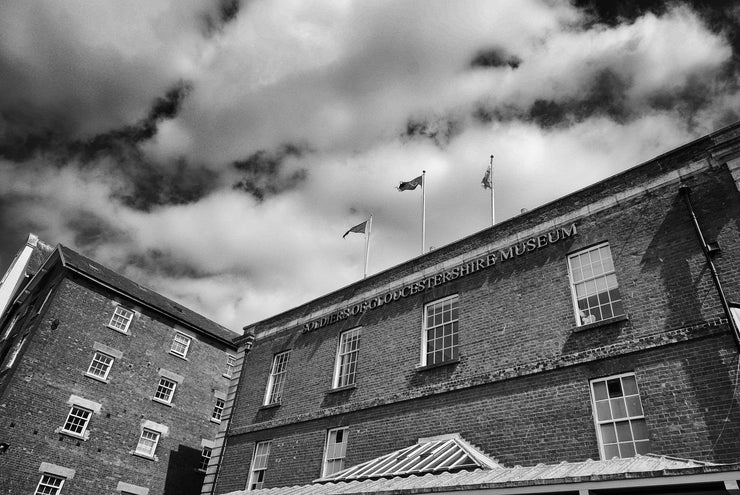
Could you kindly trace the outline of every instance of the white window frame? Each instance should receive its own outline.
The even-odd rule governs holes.
[[[216,397],[214,408],[212,412],[211,419],[213,422],[220,423],[222,419],[225,406],[225,399],[218,397]]]
[[[232,354],[226,353],[226,368],[223,376],[227,378],[232,378],[233,371],[236,365],[236,356]]]
[[[181,332],[176,331],[171,344],[170,353],[178,357],[182,358],[186,358],[191,344],[193,339],[189,336]],[[181,346],[185,350],[180,350]]]
[[[107,326],[112,329],[125,334],[129,333],[130,326],[135,315],[134,311],[121,305],[116,305],[112,316]],[[123,321],[123,326],[119,323]]]
[[[151,459],[156,459],[156,450],[162,434],[156,430],[144,427],[141,431],[139,439],[134,454]],[[148,445],[153,443],[152,449],[143,449],[141,445]],[[154,438],[145,438],[145,435],[150,435]],[[144,441],[144,444],[141,442]]]
[[[66,479],[65,477],[47,473],[42,473],[41,477],[34,493],[34,495],[56,495],[60,494]],[[54,481],[59,481],[58,485],[51,483]],[[50,489],[54,491],[49,491]]]
[[[349,427],[340,427],[328,430],[325,445],[322,467],[322,477],[328,476],[344,469],[344,462],[346,458],[346,452],[348,441],[348,437]],[[335,442],[338,435],[341,431],[342,442]],[[337,468],[335,464],[338,460],[339,467]]]
[[[107,381],[108,376],[112,368],[115,358],[107,353],[98,350],[94,350],[94,355],[88,368],[86,375],[102,381]],[[102,366],[96,366],[96,364],[104,364],[105,368],[104,373],[101,375],[94,372],[93,370],[102,369]],[[109,360],[109,363],[104,363],[100,358],[104,358]]]
[[[616,446],[618,457],[623,458],[634,457],[635,453],[644,454],[650,451],[642,448],[639,453],[637,443],[642,447],[650,448],[649,434],[645,420],[645,416],[641,398],[635,374],[631,372],[590,380],[590,390],[593,416],[599,447],[601,460],[607,460],[615,456],[607,454],[607,444],[611,452]],[[622,395],[610,397],[608,389],[608,381],[618,380]],[[596,384],[604,384],[606,392],[606,398],[597,399]],[[624,384],[624,378],[631,378],[634,383],[634,393],[627,393]],[[633,455],[622,455],[623,443],[627,449],[627,444],[631,444]],[[614,440],[605,437],[603,431],[614,430]],[[629,429],[629,440],[625,437],[619,438],[619,430],[626,432]],[[608,411],[608,417],[602,418],[602,411]],[[644,434],[644,436],[636,436],[636,431]],[[637,428],[641,428],[645,431],[640,432]],[[623,425],[618,429],[617,424]],[[610,438],[613,433],[609,433]],[[622,429],[626,426],[627,430]]]
[[[272,405],[281,403],[286,381],[291,351],[287,350],[274,355],[271,365],[271,367],[263,403],[263,405]]]
[[[268,465],[271,443],[271,441],[264,441],[256,443],[250,466],[249,477],[246,488],[247,491],[250,491],[263,488]]]
[[[361,339],[361,327],[357,327],[340,333],[335,359],[335,366],[332,384],[332,388],[340,388],[356,384],[357,364],[359,357],[359,350]]]
[[[574,314],[577,326],[581,326],[591,324],[625,315],[624,305],[619,288],[614,261],[609,243],[605,242],[579,250],[568,255],[567,262]],[[579,291],[581,295],[580,300],[585,300],[587,305],[589,299],[596,297],[597,306],[587,306],[583,309],[579,307]],[[608,262],[603,264],[601,254],[604,247],[609,256]],[[589,255],[589,265],[585,265],[579,260],[575,260],[587,254]],[[610,315],[604,317],[601,310],[608,306]],[[609,300],[605,303],[600,302],[604,293]],[[612,291],[616,291],[617,300],[611,300]],[[598,261],[591,255],[595,252],[599,253]],[[592,309],[598,309],[598,314],[591,313]]]
[[[421,350],[420,367],[437,365],[457,361],[459,353],[459,310],[460,301],[459,294],[455,294],[430,302],[424,305],[421,337]],[[440,361],[434,360],[430,363],[428,348],[428,334],[430,329],[437,328],[448,324],[452,324],[452,333],[450,334],[451,344],[451,355],[445,359],[445,352],[444,337],[443,335],[442,358]],[[443,321],[438,324],[434,323],[429,327],[429,321],[430,315],[428,314],[430,309],[440,305],[444,305],[451,301],[455,301],[454,307],[449,308],[450,316],[449,321]],[[431,354],[433,357],[436,353],[436,347]],[[432,340],[439,340],[439,337]]]
[[[77,404],[72,404],[63,425],[59,431],[61,433],[83,439],[87,439],[88,435],[87,429],[93,414],[94,410],[83,407]],[[75,431],[67,428],[69,424],[76,425],[81,425],[81,431]]]
[[[165,376],[160,376],[160,378],[152,400],[166,404],[171,404],[178,384],[177,381]]]
[[[201,455],[201,462],[199,468],[200,471],[206,471],[212,455],[213,448],[208,446],[202,446]]]

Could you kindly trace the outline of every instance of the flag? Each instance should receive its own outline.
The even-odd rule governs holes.
[[[400,183],[397,189],[400,191],[413,190],[418,186],[422,184],[422,176],[419,176],[407,182],[400,182]]]
[[[349,229],[343,236],[344,239],[349,233],[365,233],[368,221],[367,220]]]
[[[487,169],[485,174],[481,182],[484,189],[492,189],[491,176],[491,169],[490,165]]]

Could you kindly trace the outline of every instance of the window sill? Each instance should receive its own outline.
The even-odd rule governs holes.
[[[130,334],[127,329],[125,331],[118,328],[114,327],[110,325],[106,325],[107,328],[115,331],[124,335],[130,335]]]
[[[157,456],[156,455],[152,456],[142,453],[135,451],[131,451],[130,454],[137,457],[151,461],[157,462],[159,460]]]
[[[187,357],[176,353],[171,350],[170,349],[169,354],[183,360],[188,361]]]
[[[201,474],[205,475],[206,474],[206,470],[199,468],[194,469],[195,472]]]
[[[92,379],[106,384],[109,383],[109,379],[105,379],[95,375],[87,373],[85,373],[84,376],[85,376]]]
[[[276,403],[259,406],[259,410],[264,410],[276,408],[280,406],[282,404],[279,402]]]
[[[450,365],[458,364],[460,362],[459,357],[455,359],[446,361],[440,363],[436,363],[431,365],[422,365],[420,364],[415,367],[415,371],[419,372],[423,372],[429,370],[438,368]]]
[[[628,316],[626,314],[606,319],[596,322],[584,325],[574,327],[572,332],[579,332],[586,331],[591,329],[609,325],[611,324],[629,320]]]
[[[214,418],[210,418],[210,422],[217,424],[221,424],[222,420],[219,420]]]
[[[352,385],[348,385],[340,387],[330,389],[325,392],[327,394],[337,393],[355,389],[356,388],[356,384],[350,384]]]
[[[223,373],[222,376],[223,377],[230,380],[231,378],[232,380],[232,376],[231,374]]]
[[[168,407],[172,407],[174,406],[170,403],[172,402],[167,402],[163,400],[154,397],[151,398],[152,401],[163,405]]]
[[[89,434],[86,430],[83,434],[79,434],[72,432],[64,430],[61,427],[57,429],[56,428],[55,433],[56,433],[70,437],[78,440],[87,441],[89,438]]]

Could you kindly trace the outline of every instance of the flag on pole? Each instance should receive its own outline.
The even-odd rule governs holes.
[[[365,233],[368,221],[367,220],[349,229],[343,236],[344,239],[349,233]]]
[[[413,190],[417,187],[422,185],[423,177],[421,175],[407,182],[401,182],[397,188],[400,191]]]
[[[484,189],[492,189],[491,176],[491,166],[489,166],[486,171],[484,176],[481,182]]]

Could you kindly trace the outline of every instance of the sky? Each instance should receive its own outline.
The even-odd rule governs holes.
[[[489,192],[480,185],[492,154],[497,223],[537,207],[740,120],[740,6],[732,2],[497,0],[355,0],[96,0],[6,0],[0,3],[0,269],[3,273],[31,231],[50,244],[61,243],[193,309],[234,331],[362,279],[365,236],[344,232],[373,215],[368,273],[376,273],[421,255],[421,190],[399,192],[395,187],[426,172],[426,250],[440,247],[491,226]]]

